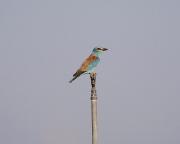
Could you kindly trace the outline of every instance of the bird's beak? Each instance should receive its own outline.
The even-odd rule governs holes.
[[[106,48],[102,48],[102,52],[103,51],[109,50]]]

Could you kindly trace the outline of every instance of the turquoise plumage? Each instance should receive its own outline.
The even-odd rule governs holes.
[[[81,66],[76,72],[73,76],[73,79],[69,81],[70,83],[80,76],[80,75],[85,74],[90,74],[94,72],[96,67],[100,61],[100,58],[99,58],[102,53],[107,50],[109,49],[105,48],[101,48],[95,47],[97,48],[94,48],[90,56],[87,58],[85,60],[82,64]]]

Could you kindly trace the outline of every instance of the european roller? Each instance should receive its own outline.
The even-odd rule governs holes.
[[[107,50],[109,49],[105,48],[102,48],[96,47],[96,49],[95,47],[89,57],[85,59],[81,66],[76,72],[77,73],[74,73],[72,80],[69,81],[70,83],[80,76],[80,75],[85,74],[89,74],[94,73],[96,67],[100,61],[100,58],[99,58],[102,53]]]

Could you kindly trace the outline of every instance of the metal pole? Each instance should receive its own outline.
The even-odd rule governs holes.
[[[91,101],[91,109],[92,125],[92,144],[97,144],[97,102],[96,87],[96,73],[92,73],[91,75],[90,73],[91,84],[92,88],[91,86],[91,99],[90,97]]]

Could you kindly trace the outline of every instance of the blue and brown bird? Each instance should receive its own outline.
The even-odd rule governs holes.
[[[94,48],[90,56],[87,58],[85,60],[82,64],[80,68],[75,72],[77,73],[74,73],[72,80],[69,81],[70,83],[80,76],[80,75],[85,74],[89,74],[94,73],[96,67],[100,61],[100,58],[99,58],[102,53],[107,50],[109,49],[105,48],[95,47],[97,48]]]

